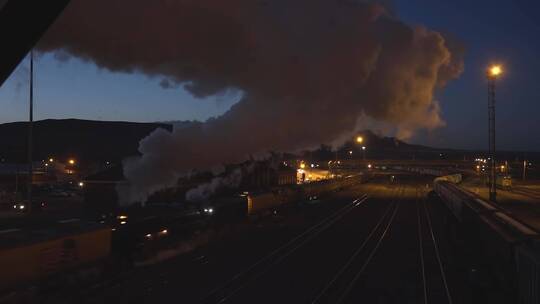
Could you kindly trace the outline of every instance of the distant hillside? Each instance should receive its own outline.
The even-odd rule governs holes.
[[[69,157],[75,157],[80,160],[120,162],[125,157],[138,154],[138,145],[140,140],[159,127],[170,131],[174,128],[184,128],[201,122],[186,121],[182,122],[148,123],[95,121],[71,119],[54,120],[50,119],[34,122],[34,159],[38,160],[53,157],[65,159]],[[361,157],[362,153],[361,146],[366,146],[366,158],[371,159],[382,159],[386,158],[399,159],[471,159],[485,154],[486,152],[432,148],[425,146],[410,144],[394,138],[379,136],[367,130],[359,133],[364,137],[363,143],[359,144],[353,141],[346,142],[339,150],[338,154],[340,158]],[[12,123],[0,124],[0,161],[9,162],[25,162],[27,155],[27,143],[28,125],[25,121]],[[336,155],[334,150],[324,145],[318,149],[306,152],[311,159],[334,159]],[[540,157],[538,153],[510,152],[498,151],[501,158],[512,160],[525,157],[529,159],[536,159]],[[353,149],[353,157],[348,154]]]
[[[128,156],[137,155],[138,144],[140,140],[159,127],[170,131],[174,128],[184,128],[197,123],[189,121],[181,122],[147,123],[98,121],[71,119],[63,119],[57,120],[49,119],[35,122],[33,127],[34,141],[34,159],[37,160],[51,157],[62,158],[75,157],[82,160],[117,162]],[[3,158],[5,162],[25,162],[27,155],[27,144],[28,124],[24,122],[0,124],[0,162]],[[391,137],[381,137],[369,131],[363,131],[364,144],[373,158],[376,152],[376,157],[396,157],[396,154],[426,152],[433,153],[439,149],[416,145],[411,145]],[[355,150],[362,146],[350,141],[340,149],[340,154],[344,155],[351,149]],[[321,153],[321,158],[333,158],[334,152],[321,150],[313,152],[317,154]]]
[[[388,150],[393,151],[427,152],[431,152],[443,150],[447,149],[442,149],[408,143],[393,137],[389,137],[381,136],[374,134],[371,130],[366,130],[359,133],[363,137],[364,141],[360,144],[354,143],[348,143],[354,146],[362,146],[371,147],[380,151]]]
[[[377,135],[368,130],[358,132],[363,136],[364,140],[361,144],[351,141],[345,143],[343,147],[339,149],[339,153],[340,157],[347,157],[348,152],[352,150],[354,155],[359,158],[362,153],[361,146],[366,146],[366,159],[399,159],[438,160],[442,159],[453,160],[470,160],[481,157],[487,157],[488,151],[442,148],[438,148],[408,143],[393,137],[386,137]],[[540,153],[536,152],[511,151],[497,150],[497,158],[505,160],[513,160],[526,158],[532,160],[540,159]]]
[[[50,157],[64,158],[73,157],[84,160],[118,161],[127,156],[138,154],[137,150],[139,141],[157,128],[162,128],[172,131],[172,125],[161,123],[150,123],[116,122],[69,119],[55,120],[49,119],[35,122],[33,127],[34,141],[34,159],[44,159]],[[0,124],[0,158],[7,162],[22,161],[26,160],[28,125],[25,121],[12,123]]]
[[[362,158],[365,152],[366,159],[409,159],[416,158],[420,159],[425,158],[441,158],[440,153],[457,152],[453,150],[434,148],[420,145],[410,144],[396,138],[380,136],[369,130],[365,130],[358,133],[363,139],[362,143],[357,143],[353,137],[338,148],[337,155],[335,150],[327,145],[322,145],[317,149],[310,151],[305,151],[303,157],[315,160],[331,160],[336,158],[347,159],[353,158],[354,159]],[[363,146],[367,149],[365,151],[361,150]],[[295,158],[291,154],[290,158]]]

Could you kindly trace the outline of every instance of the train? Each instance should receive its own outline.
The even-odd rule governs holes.
[[[497,175],[495,179],[495,183],[497,188],[504,190],[512,190],[512,177],[509,175]],[[487,174],[484,177],[484,183],[489,186],[489,178]]]
[[[444,204],[450,212],[445,223],[455,241],[470,251],[471,255],[477,255],[479,263],[483,263],[504,286],[508,286],[510,293],[515,294],[519,304],[540,304],[540,245],[538,232],[526,224],[512,217],[510,213],[499,206],[484,200],[473,193],[461,188],[451,181],[452,178],[441,178],[434,181],[433,190],[442,200]]]
[[[307,183],[301,185],[277,187],[271,190],[250,193],[242,192],[236,195],[220,197],[196,204],[153,204],[143,207],[134,207],[104,215],[95,221],[76,219],[59,222],[49,223],[37,232],[15,229],[0,232],[0,302],[16,302],[36,286],[42,286],[45,281],[48,288],[58,288],[67,280],[74,282],[87,279],[89,272],[95,282],[151,257],[162,245],[167,246],[179,240],[188,240],[193,233],[206,227],[218,227],[222,223],[240,222],[246,219],[256,219],[273,213],[282,206],[317,198],[332,192],[367,180],[367,175],[360,174],[331,180]]]
[[[111,252],[111,229],[103,225],[74,219],[69,219],[47,224],[46,227],[41,227],[1,230],[0,235],[0,295],[19,289],[24,286],[43,283],[60,285],[65,283],[66,278],[89,279],[94,278],[102,272],[104,264],[108,259]],[[3,302],[4,298],[0,296],[0,302]]]
[[[356,184],[365,182],[369,179],[370,175],[366,174],[356,174],[329,180],[325,180],[296,185],[292,187],[280,187],[269,191],[250,193],[246,193],[247,205],[246,215],[252,217],[257,217],[261,215],[268,214],[283,205],[295,202],[311,201],[315,201],[328,194],[338,191]]]
[[[415,173],[425,175],[430,175],[439,177],[453,175],[451,174],[456,171],[452,168],[444,168],[422,167],[412,167],[394,166],[393,168],[397,170],[401,170]]]
[[[510,190],[512,187],[512,180],[511,176],[507,175],[500,175],[496,177],[496,186],[505,190]]]
[[[434,182],[445,181],[455,184],[459,184],[462,180],[462,174],[457,173],[459,174],[454,174],[442,176],[435,178]]]

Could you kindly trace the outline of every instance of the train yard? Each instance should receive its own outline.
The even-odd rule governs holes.
[[[176,298],[183,303],[408,303],[515,303],[536,303],[534,284],[537,270],[536,231],[503,207],[484,201],[482,197],[457,185],[463,182],[460,173],[436,178],[430,173],[399,170],[355,177],[331,183],[311,184],[307,187],[286,189],[272,193],[241,195],[236,199],[219,201],[191,210],[179,208],[176,213],[170,207],[154,206],[153,216],[139,215],[134,211],[113,217],[117,223],[110,232],[112,238],[110,254],[104,253],[93,264],[93,280],[72,280],[56,275],[56,285],[47,276],[40,277],[50,288],[35,291],[43,303],[167,303]],[[63,257],[69,245],[64,239],[61,252]]]
[[[429,194],[430,178],[410,175],[396,175],[392,183],[389,175],[380,177],[367,184],[359,185],[338,192],[315,203],[281,209],[279,217],[272,216],[242,227],[233,228],[234,235],[224,234],[201,248],[156,265],[133,270],[128,276],[90,291],[78,300],[90,303],[126,303],[141,302],[164,303],[176,297],[184,303],[355,303],[360,301],[371,303],[474,303],[488,299],[492,303],[508,303],[508,295],[496,289],[488,272],[483,272],[452,240],[443,221],[449,214],[440,200]]]

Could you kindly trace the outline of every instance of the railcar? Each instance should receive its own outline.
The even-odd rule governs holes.
[[[471,193],[444,179],[439,179],[434,182],[434,190],[439,196],[454,218],[452,228],[455,236],[464,242],[469,250],[480,256],[482,262],[488,264],[496,278],[502,282],[501,286],[509,286],[516,295],[519,304],[535,304],[540,303],[540,240],[538,232],[526,224],[513,217],[508,211]]]

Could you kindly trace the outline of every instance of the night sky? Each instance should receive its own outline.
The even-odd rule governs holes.
[[[404,22],[451,34],[466,44],[465,71],[460,78],[451,82],[436,98],[440,102],[446,126],[430,132],[420,132],[410,141],[440,147],[483,149],[487,148],[487,102],[485,68],[491,63],[502,63],[505,73],[497,86],[497,139],[499,149],[526,150],[540,150],[540,140],[535,131],[540,129],[539,111],[540,92],[537,88],[537,73],[540,69],[540,13],[540,5],[537,1],[483,0],[479,1],[407,0],[395,0],[394,5],[395,13]],[[139,121],[204,120],[222,114],[241,98],[241,92],[233,92],[201,100],[192,96],[182,89],[164,89],[159,85],[160,79],[137,74],[112,73],[98,68],[91,63],[72,58],[66,62],[57,61],[52,54],[46,54],[38,58],[36,65],[35,118],[81,118],[85,119]],[[28,60],[25,60],[0,89],[0,123],[23,120],[27,117],[27,94]]]

